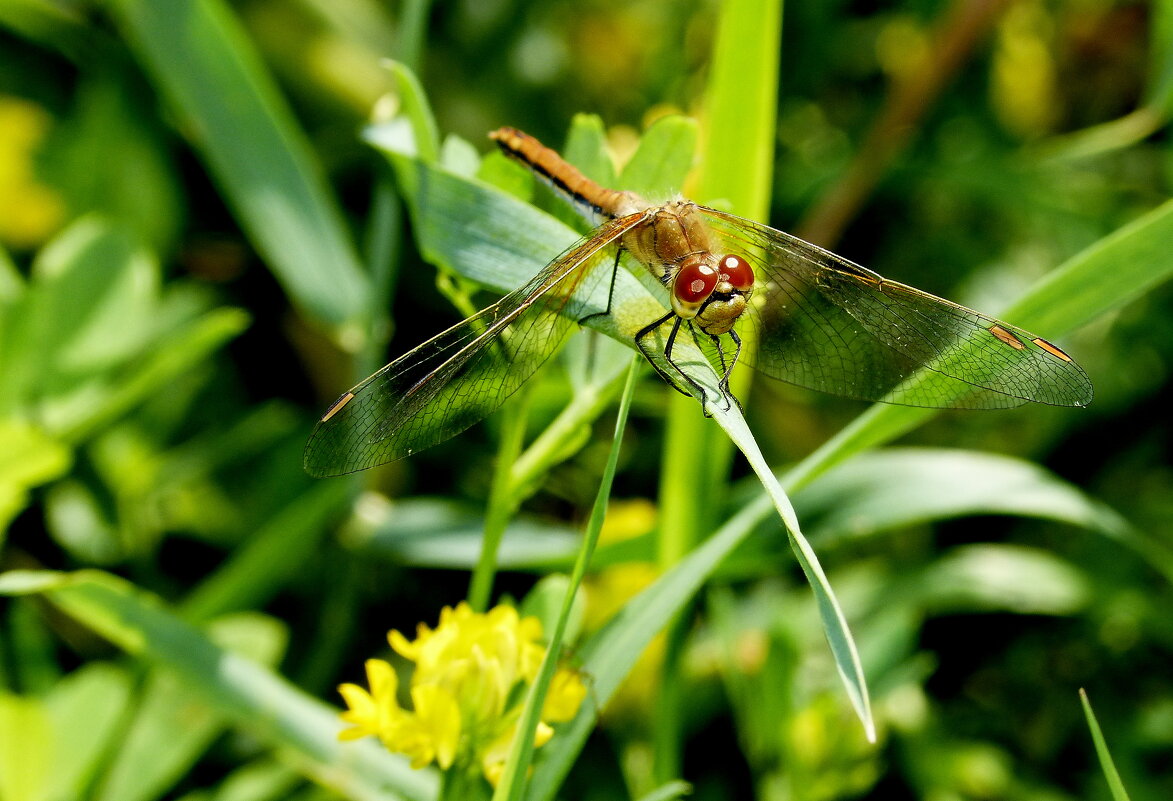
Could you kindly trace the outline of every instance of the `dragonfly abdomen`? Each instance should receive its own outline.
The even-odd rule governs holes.
[[[647,203],[635,193],[608,189],[586,177],[575,167],[567,162],[555,151],[542,145],[537,139],[514,128],[504,127],[492,132],[490,136],[505,154],[521,163],[570,199],[573,203],[586,206],[601,216],[612,218],[624,216],[646,207]]]

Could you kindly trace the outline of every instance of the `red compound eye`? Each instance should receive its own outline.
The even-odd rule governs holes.
[[[754,285],[754,275],[752,269],[747,261],[738,255],[731,254],[723,257],[719,263],[719,271],[728,282],[736,289],[742,291],[749,291]]]
[[[710,295],[718,282],[719,274],[716,270],[702,263],[692,262],[682,266],[674,281],[673,290],[676,297],[681,301],[687,304],[698,304]]]

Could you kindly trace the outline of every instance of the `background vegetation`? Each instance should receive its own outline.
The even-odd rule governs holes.
[[[301,472],[301,446],[322,408],[354,381],[486,301],[438,246],[416,247],[445,222],[427,217],[380,125],[399,112],[414,123],[420,160],[529,193],[516,176],[477,159],[492,128],[513,124],[560,148],[578,113],[569,147],[586,160],[605,138],[621,162],[639,151],[689,155],[692,128],[668,114],[699,117],[699,165],[684,189],[703,200],[726,199],[888,276],[997,314],[1063,342],[1097,384],[1092,407],[926,415],[864,406],[763,380],[740,390],[756,441],[783,478],[857,639],[878,732],[871,746],[842,689],[810,592],[756,481],[698,409],[646,371],[636,391],[603,539],[571,652],[595,686],[588,713],[600,722],[584,745],[542,749],[573,767],[566,783],[539,764],[534,795],[586,798],[639,797],[683,777],[701,798],[1108,799],[1076,691],[1086,688],[1133,799],[1173,796],[1169,520],[1173,507],[1169,409],[1173,157],[1166,124],[1173,102],[1173,3],[1119,0],[786,3],[777,37],[767,3],[563,0],[380,4],[371,0],[113,1],[0,0],[0,567],[0,799],[429,798],[436,780],[371,747],[336,746],[335,684],[361,679],[363,658],[386,652],[386,629],[409,630],[465,596],[485,521],[510,520],[492,599],[525,597],[538,614],[559,585],[541,577],[567,571],[604,467],[620,381],[581,372],[582,335],[502,413],[447,444],[353,479],[311,480]],[[619,691],[628,655],[593,633],[621,607],[657,638]],[[718,528],[741,544],[730,556],[682,559]],[[781,61],[735,59],[772,35]],[[523,432],[525,454],[500,481],[512,432]],[[582,397],[596,399],[553,438],[541,438]],[[764,130],[766,147],[713,145]],[[662,593],[641,607],[628,600],[648,585]],[[524,254],[539,265],[556,251]]]

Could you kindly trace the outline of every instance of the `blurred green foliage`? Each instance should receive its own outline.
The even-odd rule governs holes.
[[[313,482],[301,472],[301,448],[316,416],[343,388],[492,297],[428,243],[457,221],[429,217],[366,123],[411,117],[420,154],[466,182],[474,176],[562,216],[556,201],[487,151],[486,131],[513,124],[562,149],[610,178],[601,143],[626,160],[651,122],[674,112],[697,117],[707,177],[681,189],[707,191],[751,154],[707,147],[706,132],[767,124],[761,108],[713,117],[710,75],[721,3],[678,0],[460,0],[448,3],[360,0],[0,0],[0,569],[0,800],[432,798],[436,780],[369,744],[337,745],[333,685],[356,679],[390,627],[408,631],[465,595],[494,481],[498,418],[424,453],[352,479]],[[580,658],[594,683],[601,725],[581,748],[550,743],[534,777],[543,797],[595,798],[679,792],[659,771],[676,762],[699,798],[1109,799],[1076,691],[1087,688],[1121,778],[1133,800],[1173,796],[1173,777],[1160,761],[1173,745],[1170,416],[1170,186],[1173,181],[1173,4],[1167,0],[833,1],[784,6],[768,222],[813,239],[888,276],[997,314],[1027,294],[1016,321],[1062,339],[1096,381],[1097,399],[1088,410],[1038,408],[909,418],[763,380],[742,393],[751,429],[772,466],[802,465],[786,484],[856,636],[879,733],[871,746],[844,699],[813,599],[756,481],[694,433],[668,448],[664,410],[671,391],[649,373],[639,385],[587,602]],[[526,448],[502,487],[519,510],[506,529],[496,596],[523,597],[541,576],[568,568],[606,460],[616,379],[587,369],[593,344],[582,334],[528,388]],[[663,502],[677,497],[701,507],[707,547],[666,574]],[[818,461],[853,434],[902,446]],[[1045,276],[1063,262],[1083,281],[1048,297]],[[689,609],[679,638],[653,639],[679,608]],[[555,254],[530,244],[522,275]],[[675,747],[653,729],[665,718],[679,721]],[[680,702],[662,707],[663,663]],[[630,623],[599,629],[620,608]],[[642,662],[630,642],[653,640]],[[641,602],[628,599],[663,574]]]

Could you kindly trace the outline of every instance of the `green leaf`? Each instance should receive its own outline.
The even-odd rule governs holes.
[[[39,699],[24,697],[0,691],[0,797],[8,801],[43,801],[51,783],[53,770],[53,747],[51,722],[44,706]]]
[[[602,119],[596,115],[578,113],[572,119],[566,142],[561,151],[564,158],[579,169],[584,175],[604,186],[614,186],[616,181],[616,172],[614,162],[607,151],[606,134]]]
[[[1149,58],[1150,62],[1149,77],[1145,95],[1145,103],[1167,119],[1173,111],[1173,3],[1168,0],[1156,0],[1151,7]]]
[[[1104,737],[1085,690],[1081,688],[1079,692],[1081,702],[1094,743],[1101,767],[1106,779],[1114,801],[1129,801],[1129,796],[1118,773]]]
[[[401,113],[411,123],[413,139],[417,149],[416,155],[425,163],[437,163],[440,152],[440,138],[439,131],[425,93],[415,73],[405,64],[391,61],[390,68],[397,85],[402,108]]]
[[[173,379],[205,361],[210,355],[245,329],[250,320],[241,308],[221,307],[156,340],[150,352],[116,375],[104,375],[99,380],[80,386],[74,394],[61,402],[45,409],[44,416],[47,425],[60,432],[67,441],[83,439],[122,415],[155,393],[164,390]]]
[[[1051,519],[1121,537],[1131,536],[1132,528],[1119,514],[1036,464],[1013,457],[959,449],[913,448],[889,448],[860,456],[829,471],[794,497],[812,532],[818,532],[821,545],[831,538],[864,537],[901,527],[969,515],[999,514]]]
[[[687,175],[692,165],[697,136],[697,125],[692,119],[678,116],[666,116],[654,122],[641,137],[638,148],[625,166],[617,184],[609,184],[626,190],[633,191],[648,198],[667,198],[682,191]]]
[[[222,0],[192,3],[181,0],[108,0],[108,5],[146,69],[179,116],[187,134],[199,152],[247,234],[291,299],[319,322],[334,327],[343,343],[357,347],[364,335],[361,325],[367,314],[368,282],[347,233],[341,214],[302,131],[236,19]]]
[[[6,325],[4,349],[0,361],[5,377],[1,404],[20,410],[49,397],[66,394],[77,384],[78,379],[122,363],[142,349],[154,328],[160,281],[159,266],[124,230],[93,216],[74,222],[38,253],[26,291],[5,310]]]
[[[5,444],[0,456],[0,546],[8,524],[28,504],[28,490],[65,475],[72,463],[72,452],[67,446],[34,426],[20,421],[0,419],[0,441]]]
[[[738,407],[731,404],[725,410],[711,405],[706,408],[742,452],[763,485],[786,529],[792,550],[814,593],[823,627],[849,698],[864,727],[869,742],[875,742],[875,726],[871,712],[869,696],[858,651],[841,608],[813,549],[803,535],[791,503],[763,457]]]
[[[929,567],[918,584],[918,592],[923,599],[925,607],[940,613],[1005,611],[1018,614],[1073,615],[1086,608],[1092,597],[1092,583],[1086,574],[1048,551],[1021,546],[998,544],[976,544],[953,549]]]
[[[434,773],[410,770],[405,759],[392,755],[370,740],[342,745],[336,738],[342,727],[337,710],[311,698],[250,658],[220,648],[164,607],[158,599],[123,580],[97,570],[66,574],[46,571],[13,571],[0,575],[0,595],[41,594],[55,606],[134,655],[174,672],[183,684],[191,688],[219,712],[272,747],[289,751],[302,771],[345,796],[378,799],[407,798],[421,801],[435,797],[436,785]]]
[[[177,781],[191,770],[226,726],[226,719],[205,703],[174,674],[153,670],[141,687],[133,718],[119,743],[96,797],[97,801],[151,801],[164,795]]]
[[[72,672],[55,685],[44,700],[53,724],[53,739],[55,752],[52,788],[45,796],[50,799],[87,797],[87,792],[101,768],[105,765],[112,748],[116,749],[119,744],[115,739],[121,732],[120,728],[131,693],[131,680],[124,669],[102,662],[92,662]]]
[[[141,688],[134,714],[120,742],[98,796],[99,801],[149,801],[164,794],[189,772],[229,723],[229,719],[206,700],[197,687],[193,687],[172,671],[152,670]],[[209,638],[221,647],[268,665],[278,662],[286,647],[288,635],[284,625],[255,612],[217,620],[209,629]]]

